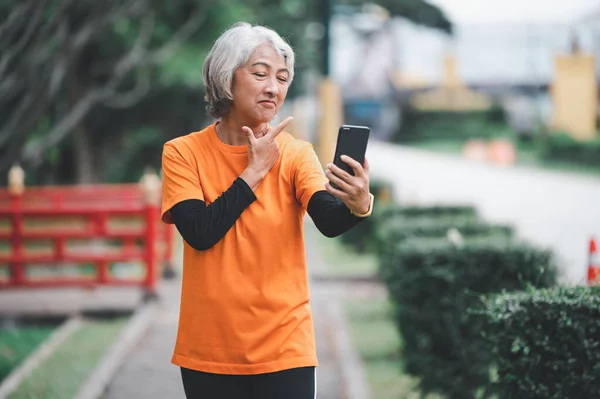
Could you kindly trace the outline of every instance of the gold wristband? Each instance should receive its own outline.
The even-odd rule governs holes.
[[[373,210],[374,199],[374,195],[371,193],[369,193],[370,198],[370,202],[368,211],[366,213],[360,214],[356,213],[351,210],[350,211],[353,215],[361,218],[365,218],[371,215]]]

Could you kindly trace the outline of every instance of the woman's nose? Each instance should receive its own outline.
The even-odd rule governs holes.
[[[266,94],[274,96],[278,94],[278,90],[276,78],[266,79],[265,87],[264,89]]]

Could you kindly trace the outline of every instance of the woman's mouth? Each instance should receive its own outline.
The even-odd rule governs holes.
[[[268,100],[263,100],[258,103],[267,108],[274,108],[276,107],[276,103],[274,101]]]

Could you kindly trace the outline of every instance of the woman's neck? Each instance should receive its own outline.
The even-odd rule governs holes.
[[[249,126],[231,117],[224,117],[217,123],[217,133],[221,141],[228,145],[238,146],[241,145],[246,145],[248,141],[245,134],[242,130],[242,126],[248,126],[256,135],[268,126],[265,122],[256,126]]]

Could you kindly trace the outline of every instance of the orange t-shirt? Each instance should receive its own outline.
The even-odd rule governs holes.
[[[182,291],[178,333],[172,361],[175,365],[206,372],[225,374],[258,374],[305,366],[318,366],[307,276],[303,230],[303,221],[309,200],[314,193],[325,188],[326,179],[321,165],[310,144],[283,132],[277,138],[280,150],[280,157],[255,192],[257,199],[244,211],[224,237],[207,251],[197,251],[184,242]],[[247,146],[232,146],[224,144],[218,137],[213,124],[203,130],[173,139],[165,144],[162,158],[163,168],[162,221],[172,224],[169,211],[174,204],[187,199],[202,199],[209,205],[226,191],[247,166]]]

